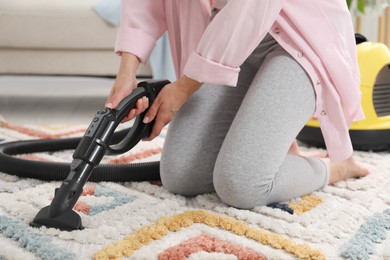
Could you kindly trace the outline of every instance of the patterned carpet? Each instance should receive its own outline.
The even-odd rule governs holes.
[[[29,179],[23,179],[0,173],[0,259],[196,259],[390,259],[390,153],[356,152],[356,158],[371,169],[372,174],[365,178],[344,181],[298,199],[248,210],[241,210],[229,207],[222,203],[214,193],[191,198],[171,194],[157,183],[88,183],[75,208],[81,216],[85,229],[68,232],[45,228],[32,228],[28,224],[41,208],[50,204],[55,188],[60,186],[60,182],[46,182]],[[55,138],[81,135],[86,128],[73,126],[19,126],[3,123],[0,129],[0,142],[37,138]],[[153,142],[142,142],[130,152],[120,156],[103,158],[108,163],[124,163],[159,160],[165,132]],[[30,159],[66,162],[71,160],[72,150],[53,153],[42,153],[23,156]]]

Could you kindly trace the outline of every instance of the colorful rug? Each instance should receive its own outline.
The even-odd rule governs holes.
[[[50,204],[55,188],[60,186],[60,182],[47,182],[21,178],[0,173],[0,259],[187,259],[390,259],[390,153],[356,152],[356,159],[371,168],[372,174],[366,178],[343,181],[298,199],[248,210],[239,210],[223,204],[214,193],[190,198],[170,194],[157,183],[88,183],[75,208],[81,216],[85,229],[69,232],[45,228],[32,228],[28,224],[41,208]],[[0,142],[37,138],[54,138],[81,135],[86,128],[70,126],[19,126],[3,123],[0,129]],[[115,164],[158,160],[164,141],[164,133],[152,142],[142,142],[129,153],[115,157],[105,157],[105,162]],[[23,157],[31,159],[66,162],[71,160],[72,150],[52,153],[40,153]]]

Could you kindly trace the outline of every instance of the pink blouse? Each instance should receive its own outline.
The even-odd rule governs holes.
[[[129,52],[139,57],[142,63],[147,62],[157,40],[164,32],[168,31],[175,68],[178,76],[185,75],[198,81],[231,86],[236,85],[241,65],[262,40],[267,33],[271,34],[281,46],[297,60],[310,76],[317,96],[316,109],[313,117],[318,118],[330,158],[333,162],[351,157],[353,151],[348,129],[351,123],[364,118],[361,104],[360,79],[352,21],[345,0],[310,1],[304,0],[230,0],[210,23],[210,16],[213,5],[213,0],[122,0],[121,24],[117,36],[115,47],[116,53]]]

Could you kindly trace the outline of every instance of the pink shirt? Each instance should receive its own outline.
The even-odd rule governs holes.
[[[319,120],[329,155],[332,161],[338,161],[350,157],[353,151],[348,130],[350,123],[364,118],[361,106],[360,77],[358,66],[352,21],[345,0],[310,1],[304,0],[230,0],[210,23],[210,16],[213,0],[122,0],[121,24],[118,31],[115,49],[116,53],[129,52],[138,56],[142,63],[146,63],[158,38],[166,31],[168,32],[176,73],[180,76],[185,75],[198,81],[231,86],[236,85],[241,65],[262,40],[267,33],[271,34],[281,46],[295,58],[304,68],[312,80],[317,97],[316,110],[313,116]]]

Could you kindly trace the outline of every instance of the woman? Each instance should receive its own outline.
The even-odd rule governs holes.
[[[194,0],[122,0],[121,24],[117,35],[116,52],[121,55],[121,63],[116,81],[107,102],[107,107],[113,108],[136,87],[136,71],[140,62],[146,63],[157,39],[167,30],[178,80],[164,87],[144,118],[145,123],[156,120],[151,136],[146,140],[151,140],[159,134],[163,127],[171,121],[162,154],[160,170],[163,185],[168,191],[186,196],[215,192],[226,203],[237,208],[249,208],[287,200],[309,193],[346,178],[367,176],[368,171],[353,160],[353,151],[348,131],[349,124],[364,117],[360,104],[359,77],[353,30],[349,13],[345,2],[339,0],[317,1],[291,0],[236,0],[224,1]],[[325,141],[329,158],[324,158],[308,155],[302,156],[295,141],[297,135],[311,116],[318,118]],[[130,112],[127,119],[132,118],[148,108],[148,99],[138,100],[137,108]]]

